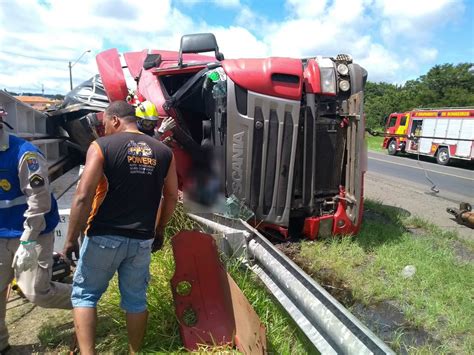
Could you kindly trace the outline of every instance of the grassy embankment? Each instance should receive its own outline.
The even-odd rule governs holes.
[[[366,139],[368,147],[369,150],[381,152],[385,152],[385,149],[382,148],[382,145],[384,137],[375,136],[369,135],[371,134],[366,133]]]
[[[398,353],[405,351],[415,354],[442,353],[474,353],[474,311],[472,302],[474,271],[472,260],[460,259],[454,250],[463,250],[472,256],[473,246],[457,240],[453,234],[446,233],[416,218],[407,216],[400,210],[369,201],[366,204],[366,214],[361,232],[357,237],[300,243],[299,259],[303,260],[304,268],[331,291],[336,291],[336,297],[356,314],[362,316],[368,326],[386,341]],[[150,320],[143,352],[183,352],[169,284],[174,266],[171,247],[168,242],[163,250],[153,256],[149,298]],[[277,354],[302,354],[310,352],[303,337],[293,323],[251,273],[233,265],[229,270],[266,326],[269,350]],[[126,330],[123,315],[118,306],[119,300],[117,284],[114,280],[99,307],[98,351],[121,352],[126,349]],[[57,325],[49,324],[43,330],[41,339],[53,352],[69,341],[71,330]],[[172,235],[183,228],[193,228],[191,223],[180,210],[166,234]],[[387,318],[376,324],[363,317],[374,309]],[[414,265],[417,271],[412,278],[402,278],[401,271],[407,265]],[[391,323],[389,332],[379,324]]]
[[[149,318],[147,333],[142,351],[146,353],[181,353],[185,352],[180,338],[178,324],[175,314],[169,279],[173,278],[174,264],[172,249],[168,238],[183,229],[193,229],[194,224],[179,208],[165,233],[167,237],[164,248],[152,256],[151,271],[152,277],[148,288]],[[313,351],[300,331],[283,310],[256,279],[253,273],[239,266],[236,261],[227,267],[230,273],[243,291],[267,328],[267,344],[269,351],[275,354],[305,354]],[[114,278],[98,307],[97,350],[101,352],[124,353],[127,348],[127,339],[124,315],[119,306],[119,294],[117,278]],[[40,338],[43,345],[47,345],[47,349],[53,352],[65,351],[70,343],[73,329],[62,324],[57,324],[48,323],[41,331]],[[63,324],[71,320],[64,318]],[[220,348],[216,351],[228,350]]]
[[[448,353],[467,354],[474,352],[474,309],[473,305],[474,285],[474,269],[472,261],[474,246],[470,243],[459,241],[454,234],[445,232],[415,217],[408,216],[405,211],[368,200],[362,231],[358,236],[353,238],[346,238],[314,243],[304,242],[301,248],[301,258],[311,261],[306,269],[316,277],[320,276],[322,285],[329,274],[345,289],[350,290],[350,297],[346,297],[346,306],[353,309],[355,313],[370,314],[375,308],[382,317],[381,323],[392,328],[390,331],[379,328],[378,332],[387,335],[385,339],[397,353],[407,350],[414,354]],[[406,265],[416,266],[416,272],[412,278],[403,278],[402,271]]]

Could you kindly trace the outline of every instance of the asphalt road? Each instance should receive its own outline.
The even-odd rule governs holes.
[[[457,163],[458,167],[438,165],[434,160],[429,160],[422,156],[419,162],[416,156],[390,156],[385,153],[380,153],[369,151],[368,156],[368,171],[386,176],[392,180],[397,179],[401,184],[418,189],[424,189],[426,193],[435,194],[431,189],[432,185],[426,176],[434,183],[439,191],[436,195],[455,203],[464,202],[468,202],[474,205],[474,164],[466,164],[467,162]]]
[[[415,158],[391,156],[381,153],[369,152],[368,161],[368,170],[365,176],[364,189],[364,196],[369,199],[379,201],[384,205],[396,207],[413,216],[417,216],[439,227],[443,230],[456,232],[460,238],[474,242],[474,230],[463,225],[457,223],[454,217],[446,212],[447,208],[458,208],[460,202],[468,202],[474,205],[474,167],[469,164],[459,164],[465,168],[439,166],[434,162],[424,159],[420,162]],[[433,180],[440,192],[436,193],[431,190],[431,184],[425,177],[425,170],[430,179]]]

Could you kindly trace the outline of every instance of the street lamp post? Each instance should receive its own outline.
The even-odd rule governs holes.
[[[71,60],[70,62],[69,60],[69,66],[68,64],[69,70],[70,84],[70,88],[71,92],[73,90],[72,77],[72,67],[87,53],[91,52],[90,48],[89,50],[84,51],[78,59],[72,64]]]

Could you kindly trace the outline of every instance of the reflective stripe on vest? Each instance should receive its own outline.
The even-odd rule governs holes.
[[[12,200],[0,200],[0,209],[3,208],[8,208],[20,205],[26,204],[27,202],[26,196],[20,196]]]

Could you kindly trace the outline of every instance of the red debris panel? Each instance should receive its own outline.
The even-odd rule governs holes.
[[[199,345],[214,346],[227,345],[232,347],[235,345],[239,351],[245,354],[266,354],[266,331],[258,316],[242,292],[232,278],[225,270],[219,258],[217,247],[214,239],[211,235],[192,231],[182,231],[172,238],[172,244],[176,267],[174,276],[171,281],[172,291],[182,340],[185,347],[190,351],[199,349]]]
[[[211,235],[192,231],[182,231],[173,237],[172,244],[176,267],[175,273],[171,281],[172,291],[182,339],[185,347],[189,350],[196,350],[200,344],[215,345],[232,345],[235,332],[235,323],[232,306],[231,293],[227,279],[227,274],[220,262],[215,241]]]

